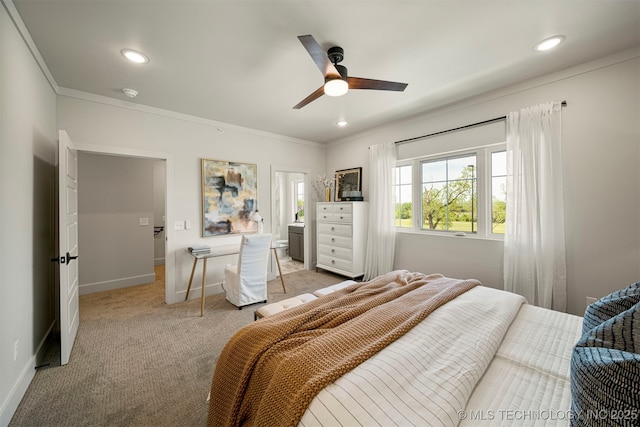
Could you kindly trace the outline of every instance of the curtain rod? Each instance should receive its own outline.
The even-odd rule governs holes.
[[[483,125],[502,120],[504,120],[508,117],[506,116],[499,117],[467,125],[462,126],[455,128],[441,131],[429,134],[411,138],[397,141],[394,142],[394,144],[399,144],[430,137],[442,134],[456,131],[477,126]],[[561,106],[563,107],[567,105],[567,101],[562,101]]]

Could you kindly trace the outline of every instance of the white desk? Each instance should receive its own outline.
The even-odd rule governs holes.
[[[201,299],[201,317],[203,316],[205,301],[205,293],[206,275],[207,259],[224,256],[240,254],[240,245],[218,245],[211,247],[211,252],[207,253],[195,254],[188,251],[186,252],[194,258],[194,261],[191,273],[185,298],[187,302],[193,278],[197,263],[199,259],[203,260],[202,282]]]
[[[227,245],[222,245],[212,246],[209,253],[194,254],[186,250],[186,252],[194,258],[194,261],[185,298],[187,302],[189,294],[198,260],[203,259],[201,302],[201,318],[204,312],[207,259],[212,258],[239,254],[241,246],[229,244]],[[287,247],[287,244],[279,244],[275,242],[272,242],[271,249],[273,249],[283,290],[286,294],[286,290],[277,251],[280,248]]]
[[[288,243],[284,242],[280,243],[276,241],[272,242],[271,247],[273,250],[280,278],[284,293],[286,293],[286,290],[284,281],[281,269],[281,267],[277,251],[277,249],[287,248],[288,247]]]

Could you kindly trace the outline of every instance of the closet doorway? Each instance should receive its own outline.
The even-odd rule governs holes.
[[[169,191],[173,186],[173,159],[171,154],[111,147],[99,147],[76,145],[78,156],[78,169],[83,168],[83,161],[87,163],[87,155],[94,155],[98,163],[108,158],[118,158],[134,162],[138,160],[152,163],[150,173],[141,178],[152,182],[153,206],[145,212],[134,213],[134,218],[138,227],[146,227],[153,236],[152,250],[147,261],[151,263],[150,282],[157,281],[163,282],[165,303],[170,301],[169,295],[175,294],[174,263],[171,257],[166,258],[168,240],[165,236],[167,229],[162,223],[166,221],[171,199]],[[38,362],[39,368],[61,366],[60,331],[53,331],[47,338],[44,360]],[[124,186],[136,184],[126,180],[117,185],[112,180],[96,194],[89,194],[92,188],[89,180],[78,179],[78,195],[80,199],[86,196],[99,198],[106,193],[118,192]],[[124,216],[111,206],[106,212],[98,213],[89,208],[89,224],[105,215],[116,215],[110,220],[115,220],[112,229],[121,229]],[[95,231],[91,226],[87,229],[78,228],[78,240],[88,238],[97,242],[99,247],[105,240],[114,238],[115,233],[109,233],[101,240],[95,238]],[[128,246],[130,235],[118,240],[118,251]],[[90,264],[85,265],[87,244],[81,247],[83,265],[79,268],[90,268]],[[59,304],[60,292],[56,288],[54,300]],[[56,316],[59,320],[60,313],[56,308]],[[98,287],[104,284],[97,283]],[[159,277],[158,272],[163,276]]]
[[[152,164],[151,168],[152,172],[141,179],[148,180],[147,187],[153,194],[153,202],[147,213],[132,213],[135,227],[149,232],[153,239],[151,252],[145,258],[151,257],[152,267],[164,263],[165,287],[164,285],[165,303],[175,303],[175,260],[170,256],[164,256],[169,253],[169,240],[167,235],[172,233],[167,227],[170,222],[170,218],[173,182],[173,156],[169,153],[114,147],[83,145],[77,146],[81,163],[83,156],[91,155],[98,159],[119,158],[134,164],[138,161],[144,161]],[[80,182],[79,197],[83,196],[83,183]],[[107,190],[116,192],[120,189],[113,186]],[[90,239],[93,231],[85,231]],[[127,245],[126,241],[119,240],[121,245]],[[120,185],[127,186],[126,181]]]
[[[79,277],[81,295],[155,282],[154,265],[164,265],[165,241],[165,161],[156,159],[90,153],[79,151],[78,156],[79,189],[78,224],[79,244],[83,257]]]

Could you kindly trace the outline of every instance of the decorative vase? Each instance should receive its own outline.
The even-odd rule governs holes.
[[[331,190],[328,186],[326,189],[325,187],[325,200],[326,202],[330,202],[331,200]]]

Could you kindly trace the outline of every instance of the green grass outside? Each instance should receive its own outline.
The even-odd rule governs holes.
[[[451,224],[451,231],[471,232],[471,223],[466,221],[453,221]],[[396,227],[411,228],[412,224],[412,219],[402,219],[400,220],[396,219]],[[500,234],[504,234],[505,230],[505,223],[498,224],[493,224],[493,233]],[[444,230],[444,227],[437,227],[437,230]],[[428,228],[426,224],[424,226],[426,230]],[[476,228],[477,230],[477,223]]]

